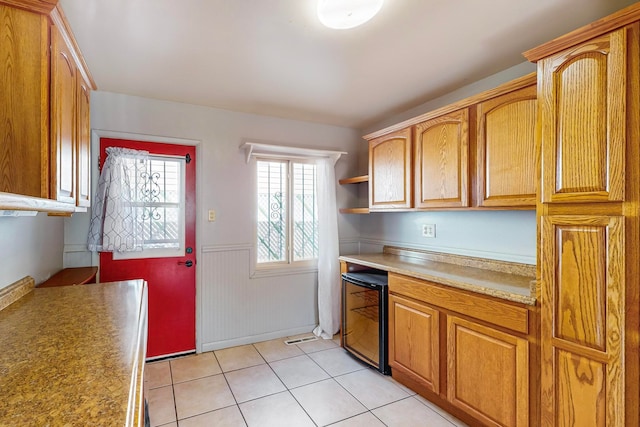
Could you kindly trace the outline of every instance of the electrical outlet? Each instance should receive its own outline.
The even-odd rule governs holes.
[[[208,221],[211,222],[215,221],[216,219],[216,214],[215,210],[209,210],[208,213]]]
[[[423,224],[422,229],[422,236],[426,238],[435,238],[436,236],[436,225],[434,224]]]

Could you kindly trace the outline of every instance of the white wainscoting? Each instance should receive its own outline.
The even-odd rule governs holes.
[[[96,265],[93,261],[92,252],[88,251],[86,244],[64,244],[63,260],[63,264],[64,268],[77,267],[82,267]]]
[[[201,265],[201,276],[198,299],[200,307],[198,351],[203,352],[309,332],[317,325],[317,271],[307,271],[297,274],[275,275],[251,277],[252,251],[251,245],[233,245],[231,246],[207,246],[202,248]]]

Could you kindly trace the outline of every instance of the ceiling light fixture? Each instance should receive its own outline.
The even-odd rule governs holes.
[[[318,0],[317,14],[321,23],[330,28],[337,29],[349,29],[360,25],[366,22],[375,16],[379,11],[383,4],[383,0]]]

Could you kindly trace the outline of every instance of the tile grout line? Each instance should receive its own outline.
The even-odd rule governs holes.
[[[175,421],[177,426],[179,425],[178,420],[177,406],[174,386],[173,373],[173,369],[170,361],[168,361],[170,375],[171,381],[171,385],[172,395],[173,397]]]
[[[267,364],[278,380],[282,383],[286,390],[286,391],[293,399],[308,417],[314,425],[314,426],[318,427],[318,425],[315,421],[300,402],[296,399],[295,395],[291,392],[291,390],[273,368],[269,362],[267,362]],[[305,354],[304,355],[308,357],[305,352]],[[258,348],[256,350],[259,352]],[[283,360],[287,360],[285,359],[280,359]],[[299,349],[302,351],[304,350]],[[309,359],[311,359],[310,356]],[[298,357],[300,356],[295,356]]]
[[[246,425],[248,425],[247,421],[241,409],[240,409],[238,401],[234,392],[230,385],[225,373],[222,369],[222,367],[219,362],[217,358],[214,353],[214,357],[216,357],[216,361],[218,361],[218,363],[221,369],[221,373],[234,400],[236,406],[242,417],[245,424]]]
[[[235,403],[227,406],[208,411],[185,418],[187,419],[228,408],[235,406],[240,413],[244,423],[248,426],[247,420],[233,391],[227,378],[226,374],[237,371],[266,364],[278,380],[283,385],[285,390],[254,398],[246,401],[245,403],[276,395],[284,391],[288,392],[295,402],[303,411],[315,426],[319,425],[311,416],[304,407],[298,400],[292,392],[297,389],[331,379],[335,381],[338,385],[358,402],[366,411],[334,422],[331,425],[366,414],[368,411],[377,420],[384,425],[387,426],[373,411],[412,398],[432,413],[437,414],[439,419],[446,422],[449,427],[456,427],[458,424],[449,419],[426,403],[417,398],[417,394],[413,395],[409,394],[405,397],[385,404],[372,409],[367,408],[360,400],[336,379],[367,369],[366,367],[349,372],[341,373],[337,375],[333,375],[324,369],[311,355],[317,353],[321,353],[325,351],[334,350],[341,347],[338,345],[332,348],[327,348],[308,353],[302,349],[296,343],[296,347],[303,353],[298,355],[285,357],[269,362],[256,346],[253,342],[250,347],[259,355],[263,362],[257,365],[253,365],[225,372],[223,371],[215,351],[211,351],[214,360],[220,369],[220,373],[192,379],[194,380],[211,377],[222,374]],[[305,356],[313,362],[319,369],[329,377],[327,378],[290,388],[277,373],[271,364],[301,356]],[[169,372],[171,381],[174,411],[176,424],[179,425],[175,387],[173,367],[171,361],[167,361],[169,365]],[[388,382],[396,387],[400,387],[392,381]],[[181,384],[189,381],[183,381]],[[160,386],[154,388],[160,388]]]
[[[233,397],[235,402],[235,406],[240,414],[242,418],[245,425],[246,426],[248,426],[248,423],[246,419],[244,414],[240,408],[236,397],[232,390],[227,378],[223,370],[219,360],[214,351],[212,351],[212,354],[218,365],[229,390]],[[224,408],[219,408],[216,410],[222,409]],[[234,406],[232,405],[231,405],[227,407]]]

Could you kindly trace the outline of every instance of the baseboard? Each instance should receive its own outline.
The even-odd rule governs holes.
[[[313,329],[318,325],[314,324],[311,325],[261,334],[219,341],[203,343],[200,349],[200,352],[207,352],[241,345],[245,345],[265,341],[306,333],[311,334]]]

